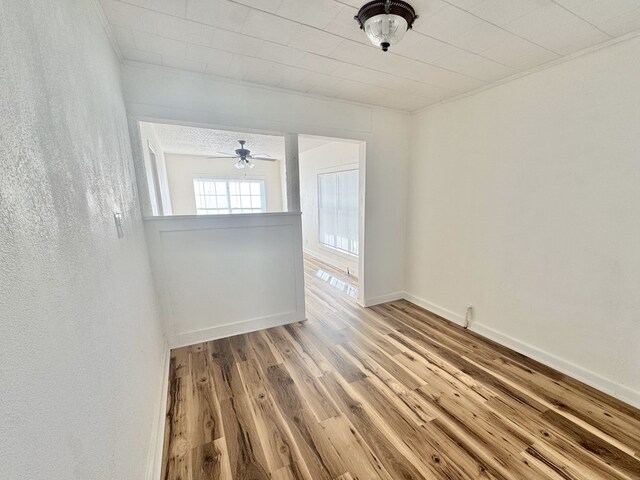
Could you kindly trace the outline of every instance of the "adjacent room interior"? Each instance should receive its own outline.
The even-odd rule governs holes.
[[[156,216],[185,215],[218,215],[244,213],[282,212],[286,197],[284,167],[285,161],[283,136],[261,134],[187,126],[141,122],[139,126],[141,146],[146,174],[146,183],[151,205],[151,215]],[[250,158],[246,163],[237,156],[236,149],[248,149]]]
[[[365,142],[309,136],[301,136],[299,140],[300,184],[300,195],[302,214],[303,249],[305,253],[331,266],[358,282],[360,268],[359,257],[362,231],[364,223],[364,195],[359,194],[364,187],[364,176],[360,176],[365,169]]]
[[[0,478],[14,480],[457,479],[640,480],[640,91],[640,4],[634,0],[81,0],[0,0]]]

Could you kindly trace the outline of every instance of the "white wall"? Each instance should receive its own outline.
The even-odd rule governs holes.
[[[280,169],[280,161],[255,161],[255,167],[246,173],[236,168],[234,159],[209,159],[203,156],[187,155],[182,155],[167,153],[165,157],[169,189],[171,193],[174,215],[193,215],[197,213],[196,208],[193,179],[199,176],[217,178],[259,179],[264,181],[266,206],[266,212],[277,212],[282,211],[282,193]]]
[[[276,133],[289,132],[366,141],[366,167],[364,173],[366,179],[363,269],[361,280],[365,302],[374,303],[401,296],[404,288],[404,263],[406,190],[410,117],[405,113],[310,96],[281,90],[217,80],[205,75],[140,64],[127,64],[123,67],[122,78],[128,110],[133,115],[146,120],[157,119],[202,126],[243,128]]]
[[[135,184],[126,115],[120,88],[119,67],[92,1],[59,0],[54,2],[3,0],[0,7],[0,264],[0,478],[10,480],[143,479],[153,454],[154,421],[159,419],[166,344],[161,329]],[[118,240],[114,220],[114,209],[123,212],[125,237]]]
[[[125,112],[119,85],[118,66],[91,1],[26,2],[17,0],[0,2],[0,65],[0,119],[0,304],[0,479],[145,479],[153,423],[158,412],[163,371],[164,342],[159,325],[134,180]],[[114,208],[124,212],[126,238],[118,241],[113,218]]]
[[[160,217],[145,221],[154,274],[171,347],[186,345],[304,320],[305,315],[302,248],[300,213],[266,213],[216,216]]]
[[[640,406],[640,88],[640,39],[636,38],[464,99],[438,106],[413,117],[413,145],[411,166],[407,250],[407,289],[414,300],[459,321],[468,303],[476,307],[473,328],[482,333],[632,403]]]
[[[305,151],[300,154],[300,185],[303,237],[303,244],[306,252],[335,267],[345,272],[349,271],[354,276],[358,277],[358,257],[320,244],[318,232],[318,174],[359,168],[360,147],[359,143],[335,142],[329,142],[323,145]],[[301,143],[305,140],[301,139]]]

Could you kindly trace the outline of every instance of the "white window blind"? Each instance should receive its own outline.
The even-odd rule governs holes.
[[[318,174],[319,218],[319,243],[356,255],[359,253],[358,236],[358,189],[359,175],[357,169],[337,172]]]
[[[264,180],[204,178],[194,178],[194,189],[197,214],[202,215],[253,213],[258,213],[266,211]]]

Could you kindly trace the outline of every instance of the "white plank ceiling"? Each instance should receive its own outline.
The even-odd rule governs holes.
[[[371,46],[353,18],[364,0],[101,0],[115,39],[125,60],[149,63],[313,94],[412,111],[478,88],[581,50],[640,29],[640,0],[410,0],[420,17],[400,43],[385,53]]]

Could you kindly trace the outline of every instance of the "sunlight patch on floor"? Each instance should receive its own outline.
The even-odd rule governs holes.
[[[321,269],[319,269],[316,274],[316,277],[326,282],[333,287],[345,293],[353,298],[358,299],[358,289],[354,287],[348,283],[340,279]]]

